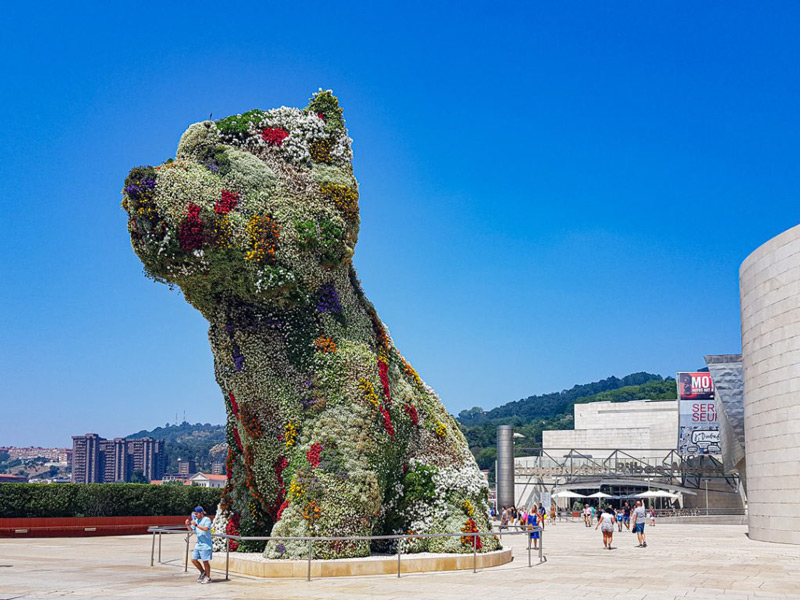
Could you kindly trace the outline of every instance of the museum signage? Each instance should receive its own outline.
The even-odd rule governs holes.
[[[679,372],[676,377],[679,406],[679,420],[678,453],[684,456],[709,455],[721,455],[721,448],[719,426],[714,395],[714,384],[709,372]]]

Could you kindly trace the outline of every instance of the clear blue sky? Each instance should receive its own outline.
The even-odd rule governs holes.
[[[71,435],[92,431],[111,437],[161,425],[186,411],[189,421],[222,423],[224,413],[202,317],[175,292],[146,280],[128,241],[119,192],[128,168],[172,157],[180,135],[192,122],[258,108],[301,106],[316,88],[332,88],[339,97],[354,141],[355,169],[361,185],[362,231],[355,262],[366,289],[402,350],[454,413],[477,404],[486,408],[530,395],[642,369],[666,375],[703,365],[702,354],[740,351],[737,267],[756,246],[800,221],[798,150],[800,91],[800,5],[793,2],[676,2],[404,3],[137,3],[126,8],[75,3],[5,7],[0,26],[1,93],[0,98],[0,274],[2,278],[0,345],[0,444],[68,445]]]

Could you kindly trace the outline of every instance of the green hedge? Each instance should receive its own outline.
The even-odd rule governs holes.
[[[84,517],[89,516],[168,516],[189,514],[195,506],[201,505],[210,513],[215,513],[223,489],[217,489],[189,486],[167,486],[143,484],[52,484],[2,483],[0,487],[0,518]]]

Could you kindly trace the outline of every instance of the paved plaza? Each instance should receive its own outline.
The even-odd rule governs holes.
[[[619,598],[632,600],[686,598],[800,598],[800,547],[751,541],[744,526],[676,524],[663,524],[647,528],[649,548],[637,548],[634,534],[615,532],[614,551],[604,551],[600,532],[585,527],[582,523],[563,523],[548,527],[545,536],[547,562],[529,568],[521,536],[511,537],[516,559],[509,565],[474,573],[470,571],[396,576],[353,577],[319,580],[258,580],[236,576],[207,585],[195,584],[196,572],[183,573],[181,536],[164,538],[163,557],[172,563],[149,568],[151,542],[148,536],[42,539],[0,539],[0,599],[67,596],[78,598],[262,598],[286,600],[375,598],[383,600],[417,598],[458,600],[486,598],[523,599]]]

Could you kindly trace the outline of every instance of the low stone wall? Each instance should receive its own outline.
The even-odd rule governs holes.
[[[140,516],[120,517],[65,517],[43,518],[0,518],[0,538],[19,537],[75,537],[98,536],[133,535],[146,534],[149,526],[172,526],[183,525],[187,517],[186,515],[175,516],[145,517]]]
[[[711,515],[660,517],[656,518],[656,524],[660,523],[705,524],[734,525],[748,525],[747,516],[743,514],[741,515]],[[646,522],[649,526],[650,521],[649,516]]]
[[[401,555],[400,573],[414,573],[473,569],[473,559],[477,568],[482,569],[494,567],[509,563],[513,560],[511,547],[501,550],[485,553],[478,553],[474,560],[472,554],[436,554],[426,553]],[[230,553],[229,573],[265,578],[306,578],[308,573],[308,562],[300,560],[269,560],[256,553]],[[315,578],[369,575],[396,575],[398,571],[398,560],[395,556],[377,556],[355,559],[314,560],[311,564],[311,577]],[[224,572],[226,565],[226,556],[224,552],[215,553],[212,563],[212,569]]]

